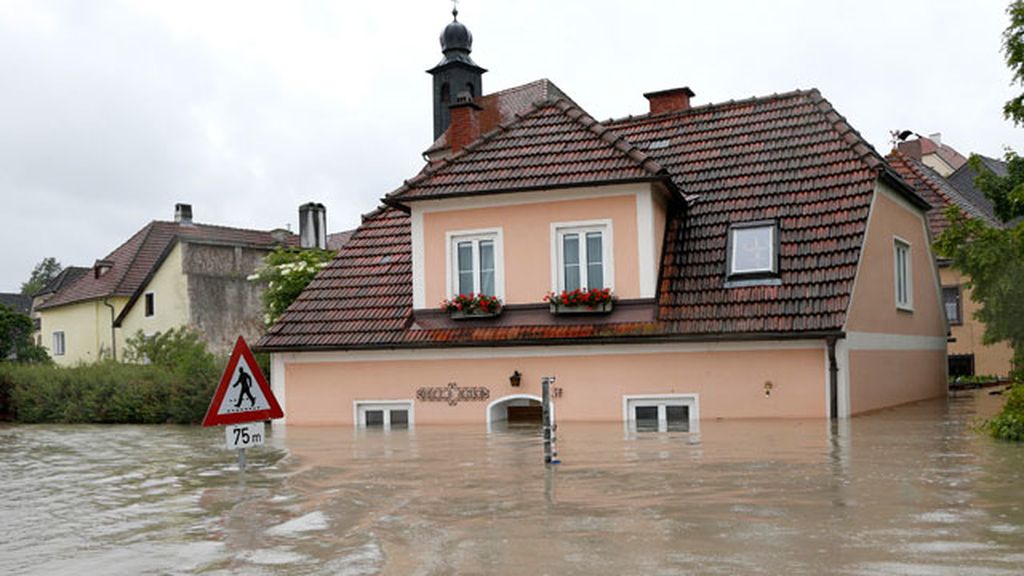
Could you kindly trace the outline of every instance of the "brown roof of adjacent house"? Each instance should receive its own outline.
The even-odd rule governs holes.
[[[56,276],[52,279],[39,291],[33,295],[33,298],[45,296],[58,292],[61,288],[74,282],[84,274],[91,270],[86,267],[70,266],[65,268]]]
[[[28,315],[31,311],[32,301],[32,297],[27,295],[23,295],[19,293],[0,293],[0,306],[5,306],[16,312]]]
[[[232,244],[237,245],[270,247],[283,243],[275,238],[276,233],[201,224],[153,221],[139,231],[76,280],[62,287],[55,295],[40,306],[39,310],[48,309],[78,302],[115,296],[131,297],[141,290],[178,240]],[[285,244],[297,244],[296,235],[288,234],[283,239]]]
[[[446,164],[407,183],[387,199],[390,204],[369,215],[348,243],[259,342],[262,349],[335,349],[644,340],[653,338],[798,337],[836,333],[843,328],[876,181],[885,177],[916,206],[927,207],[816,90],[811,90],[693,108],[675,113],[633,117],[583,126],[566,103],[547,103],[469,147]],[[609,179],[667,177],[689,198],[675,205],[670,215],[658,287],[657,312],[650,321],[606,322],[561,319],[556,325],[480,325],[431,328],[413,313],[410,223],[401,203],[418,199],[599,182],[589,169]],[[768,219],[779,224],[779,285],[726,286],[726,239],[730,223]],[[594,146],[593,134],[612,134],[615,155],[605,146]],[[570,154],[562,154],[566,146],[581,146]]]
[[[929,228],[933,236],[937,237],[950,225],[944,213],[945,207],[955,205],[968,216],[981,219],[991,225],[999,225],[991,211],[990,202],[987,210],[970,199],[943,177],[920,161],[898,149],[893,151],[886,157],[889,163],[907,183],[914,187],[918,194],[933,207],[927,213]]]

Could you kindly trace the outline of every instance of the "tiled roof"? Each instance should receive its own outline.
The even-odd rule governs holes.
[[[40,306],[41,310],[83,301],[114,296],[130,297],[142,288],[176,241],[180,239],[202,242],[210,242],[249,246],[259,246],[272,247],[280,243],[272,232],[232,228],[203,224],[186,224],[173,222],[152,221],[99,262],[109,265],[109,270],[97,278],[91,269],[76,280],[61,288],[55,295]],[[290,233],[284,242],[293,245],[297,239]]]
[[[0,306],[5,306],[17,312],[28,315],[31,310],[32,300],[31,296],[24,295],[17,293],[0,293]]]
[[[501,124],[513,121],[518,114],[523,114],[532,109],[535,103],[543,101],[552,101],[560,99],[572,100],[549,79],[539,80],[493,93],[476,97],[474,101],[481,109],[479,117],[481,133],[491,132]],[[423,153],[431,155],[449,148],[446,131]]]
[[[369,216],[347,245],[258,344],[262,349],[333,349],[413,346],[474,345],[637,340],[653,338],[711,338],[776,335],[797,337],[833,333],[843,328],[876,179],[892,175],[887,164],[815,90],[693,108],[683,112],[635,117],[582,126],[590,117],[567,115],[575,108],[567,103],[546,104],[469,147],[439,168],[429,170],[394,193],[389,201],[500,191],[543,184],[552,188],[574,184],[580,179],[635,177],[666,173],[689,196],[670,215],[661,271],[656,319],[646,322],[595,323],[585,319],[556,325],[500,325],[425,329],[416,323],[412,309],[410,217],[396,208],[384,208]],[[781,244],[779,260],[780,285],[725,287],[726,234],[731,223],[765,219],[777,221]],[[616,150],[594,145],[594,134],[614,134]],[[893,175],[897,188],[919,207],[924,203]],[[561,156],[566,144],[581,147],[569,157]],[[520,158],[535,158],[538,167],[518,164]],[[563,170],[563,158],[572,157],[571,170]],[[550,156],[558,159],[548,171]]]
[[[991,210],[991,202],[987,206],[987,210],[969,199],[949,182],[929,167],[905,153],[895,149],[886,157],[889,163],[907,183],[911,185],[933,208],[927,212],[928,225],[933,237],[937,237],[950,225],[943,212],[948,205],[956,205],[967,215],[981,219],[992,225],[998,225]]]
[[[968,163],[962,166],[949,176],[947,180],[965,199],[994,222],[997,221],[993,204],[975,185],[975,179],[979,173]],[[999,176],[1007,176],[1007,165],[1003,161],[980,155],[976,155],[980,160],[983,166]]]
[[[596,121],[568,100],[561,99],[551,102],[540,102],[513,123],[501,125],[449,158],[429,167],[387,196],[386,202],[395,203],[473,195],[625,182],[667,179],[667,174],[660,165],[615,132]]]
[[[675,114],[629,118],[608,123],[666,167],[681,188],[694,197],[686,214],[678,213],[669,221],[669,238],[662,265],[659,314],[673,333],[700,334],[839,330],[843,327],[875,183],[884,162],[816,90],[695,108]],[[726,287],[726,249],[729,224],[774,219],[778,225],[780,252],[778,261],[780,286]]]
[[[33,295],[33,297],[38,297],[53,294],[59,291],[63,286],[68,285],[74,282],[91,269],[84,267],[70,266],[65,268],[56,276],[47,283],[40,291]]]
[[[353,230],[349,230],[328,234],[327,239],[327,247],[329,250],[338,251],[345,245],[355,232],[354,228]]]
[[[366,216],[363,223],[339,252],[338,256],[311,282],[285,314],[286,318],[271,327],[260,343],[272,342],[274,346],[328,347],[377,345],[402,341],[411,316],[412,306],[411,245],[410,219],[407,214],[393,208],[382,208]]]

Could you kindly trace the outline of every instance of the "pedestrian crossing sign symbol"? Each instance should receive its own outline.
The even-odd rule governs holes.
[[[260,421],[283,417],[283,412],[244,339],[239,336],[218,387],[214,395],[203,422],[203,426],[210,426]]]

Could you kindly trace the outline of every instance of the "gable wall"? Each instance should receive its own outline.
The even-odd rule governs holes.
[[[40,311],[41,326],[40,331],[41,344],[45,347],[53,360],[60,366],[69,366],[81,363],[91,363],[109,356],[111,349],[111,310],[100,300],[92,300]],[[62,331],[65,335],[65,354],[58,356],[53,355],[53,332]],[[127,302],[127,298],[115,297],[107,300],[115,309],[115,316],[120,313]],[[118,359],[123,358],[124,344],[123,332],[119,330],[116,333],[117,343],[116,350]]]
[[[897,195],[886,183],[878,182],[876,189],[846,324],[846,340],[840,343],[838,360],[841,373],[840,398],[840,414],[855,414],[941,395],[946,391],[946,322],[941,303],[937,271],[924,215]],[[897,236],[911,246],[912,312],[896,308],[894,240]]]
[[[164,332],[187,324],[189,307],[187,283],[182,267],[182,245],[179,241],[173,248],[147,285],[143,287],[141,295],[126,315],[121,328],[125,338],[131,338],[140,331],[149,337],[158,332]],[[145,317],[145,295],[148,291],[154,293],[154,316]]]

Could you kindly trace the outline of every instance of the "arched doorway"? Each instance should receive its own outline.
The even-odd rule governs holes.
[[[496,399],[488,404],[486,413],[488,430],[497,425],[509,426],[507,425],[542,426],[542,399],[538,396],[527,394],[515,394]],[[555,406],[552,404],[552,412]]]

